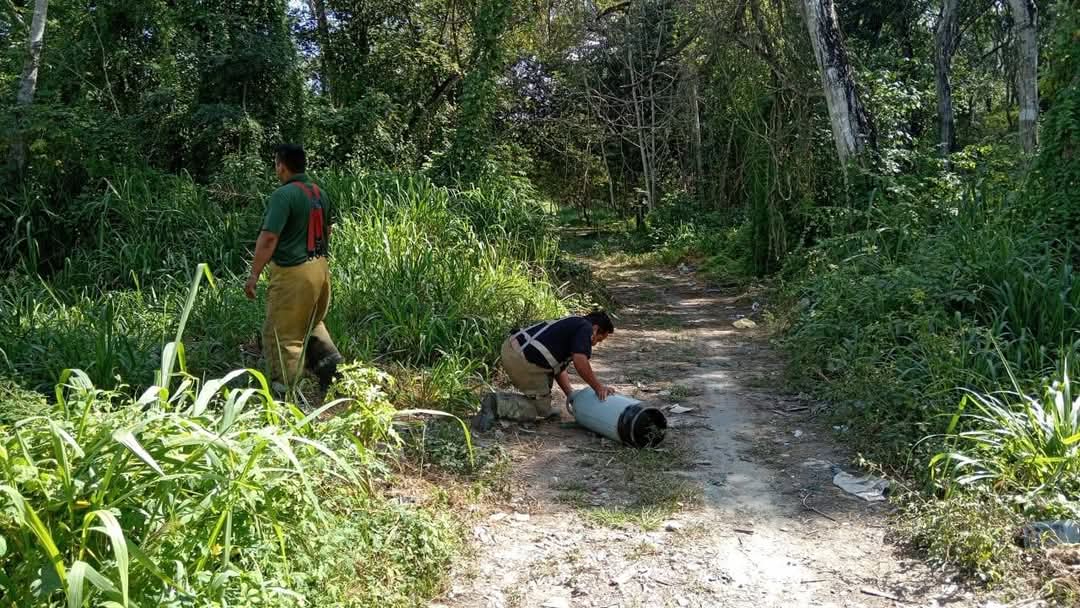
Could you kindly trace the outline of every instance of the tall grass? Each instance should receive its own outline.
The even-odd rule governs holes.
[[[239,370],[203,383],[186,373],[181,338],[199,288],[198,272],[183,306],[175,339],[163,350],[157,382],[138,399],[96,387],[83,371],[63,372],[53,408],[0,427],[0,541],[0,591],[6,606],[175,606],[204,605],[289,606],[348,602],[358,606],[407,606],[434,592],[457,541],[444,520],[383,504],[369,482],[381,446],[399,444],[391,424],[396,416],[437,412],[396,412],[387,400],[386,375],[354,365],[343,368],[345,378],[334,389],[343,399],[310,414],[275,399],[258,371]],[[342,405],[348,409],[328,424],[317,424],[320,411]],[[379,558],[380,569],[357,575],[358,564]]]
[[[946,432],[950,449],[931,458],[930,465],[936,478],[963,486],[989,486],[1002,492],[1027,496],[1032,511],[1047,509],[1046,499],[1055,504],[1049,510],[1073,505],[1080,496],[1080,397],[1075,398],[1067,371],[1056,381],[1047,383],[1039,395],[1030,395],[1014,392],[997,395],[973,393],[965,395]],[[1066,516],[1080,517],[1080,510],[1072,506]]]
[[[1059,227],[1043,223],[1037,193],[1016,193],[1012,164],[983,163],[970,179],[927,171],[880,181],[864,208],[846,209],[835,223],[820,225],[821,239],[788,262],[782,277],[788,308],[784,342],[791,357],[792,379],[837,404],[832,415],[858,449],[874,461],[922,477],[928,491],[945,493],[946,503],[911,498],[905,528],[916,543],[937,558],[990,580],[1004,579],[1015,556],[1004,533],[1020,519],[1079,516],[1074,504],[1080,497],[1080,428],[1068,361],[1076,361],[1080,323],[1080,287],[1074,275],[1072,246]]]
[[[240,347],[258,336],[263,307],[245,301],[239,288],[262,213],[256,193],[222,198],[214,187],[200,187],[187,178],[132,171],[106,183],[98,198],[86,198],[75,223],[85,224],[59,271],[43,278],[23,273],[0,277],[0,372],[33,387],[45,389],[67,366],[83,368],[97,387],[115,388],[120,377],[140,387],[151,381],[156,358],[171,339],[168,327],[188,294],[184,276],[198,262],[208,262],[218,274],[219,289],[199,294],[192,311],[186,342],[193,375],[221,375],[238,366],[256,363],[242,358]],[[481,376],[494,357],[500,338],[515,324],[563,313],[567,308],[545,269],[556,259],[557,243],[551,230],[551,215],[525,184],[495,183],[462,191],[433,185],[424,175],[383,174],[361,175],[331,174],[317,177],[341,213],[332,240],[333,300],[328,324],[347,356],[423,367],[453,360]]]

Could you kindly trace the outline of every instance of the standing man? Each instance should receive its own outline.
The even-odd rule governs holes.
[[[271,194],[255,249],[251,273],[244,287],[247,298],[255,300],[258,280],[265,266],[269,265],[270,275],[265,322],[262,331],[262,349],[273,377],[288,386],[294,385],[305,367],[317,377],[324,392],[330,387],[342,358],[323,323],[330,303],[330,278],[327,257],[333,215],[325,193],[305,175],[306,155],[302,146],[284,143],[275,149],[275,172],[282,185]]]
[[[513,384],[521,393],[491,393],[485,397],[480,412],[474,420],[474,429],[487,430],[497,418],[531,422],[537,418],[557,416],[559,411],[551,406],[552,383],[557,382],[570,403],[572,392],[567,369],[571,361],[582,380],[592,387],[602,402],[613,390],[600,382],[590,364],[592,349],[615,331],[608,313],[597,311],[584,316],[574,316],[555,321],[545,321],[524,329],[515,331],[504,341],[501,351],[501,364]]]

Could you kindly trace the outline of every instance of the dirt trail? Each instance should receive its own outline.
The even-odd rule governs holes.
[[[477,553],[454,571],[451,590],[433,605],[453,608],[582,607],[980,606],[981,602],[885,542],[887,505],[851,498],[831,484],[831,463],[849,468],[850,456],[832,442],[828,430],[815,420],[815,405],[781,393],[779,362],[758,330],[735,330],[732,320],[756,312],[752,298],[707,289],[687,273],[621,265],[597,269],[620,306],[616,335],[596,349],[594,363],[603,378],[622,392],[662,406],[676,402],[693,411],[669,416],[672,427],[661,451],[628,450],[568,424],[508,425],[480,440],[501,442],[511,452],[513,499],[484,515],[472,531]]]

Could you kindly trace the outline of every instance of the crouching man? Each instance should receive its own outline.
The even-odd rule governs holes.
[[[484,399],[480,412],[473,420],[473,429],[482,431],[490,428],[496,419],[524,421],[559,416],[558,408],[552,406],[552,386],[556,381],[570,403],[572,390],[567,369],[572,362],[580,378],[594,389],[600,400],[604,400],[613,390],[600,382],[590,364],[592,349],[614,332],[613,322],[605,312],[599,311],[583,316],[574,316],[554,321],[544,321],[523,329],[514,331],[504,342],[501,349],[501,365],[520,394],[499,392],[488,394]]]

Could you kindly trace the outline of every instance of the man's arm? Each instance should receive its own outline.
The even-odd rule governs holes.
[[[568,402],[570,402],[573,389],[570,383],[568,371],[565,369],[556,376],[556,381],[561,390],[565,393]]]
[[[573,358],[574,366],[582,380],[592,387],[601,401],[605,401],[609,394],[614,392],[611,388],[600,383],[592,368],[588,357],[580,353],[574,353]]]
[[[255,299],[257,282],[265,266],[270,260],[276,248],[280,235],[263,229],[260,233],[256,243],[251,273],[245,284],[245,293],[249,299]]]

